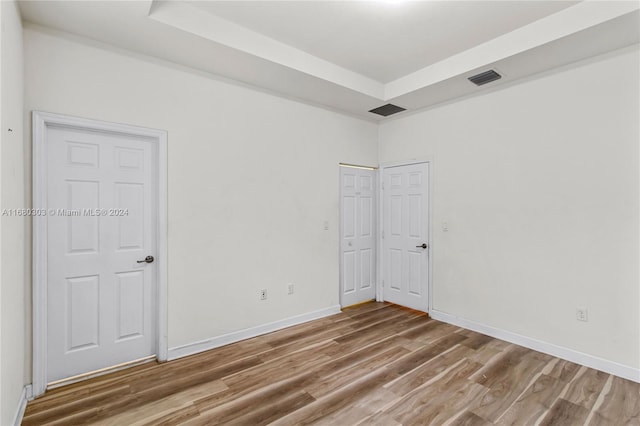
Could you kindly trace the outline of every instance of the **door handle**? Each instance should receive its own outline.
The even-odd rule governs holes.
[[[425,249],[429,246],[425,243],[424,243],[421,245],[416,246],[416,248],[421,248]]]
[[[152,256],[148,256],[143,260],[138,260],[137,263],[152,263],[154,261],[154,257]]]

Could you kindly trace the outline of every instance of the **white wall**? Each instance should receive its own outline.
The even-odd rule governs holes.
[[[25,230],[29,223],[22,217],[0,216],[0,226],[2,230],[0,242],[0,313],[0,374],[1,378],[0,424],[5,425],[11,424],[16,411],[24,384],[27,383],[27,367],[24,354],[26,341],[25,316],[27,279],[24,272],[31,266],[25,257]],[[0,84],[1,102],[0,125],[0,209],[21,208],[25,206],[25,191],[23,129],[23,47],[21,18],[15,1],[1,1],[0,5],[1,9],[1,80]]]
[[[639,224],[639,55],[637,46],[523,82],[381,124],[379,134],[379,159],[381,163],[423,157],[433,158],[433,302],[435,310],[634,368],[640,367]],[[589,322],[577,322],[575,313],[578,306],[588,307]],[[448,222],[449,232],[443,232],[440,224]]]
[[[216,80],[178,67],[97,46],[28,26],[25,30],[25,111],[40,110],[168,130],[169,139],[169,348],[329,307],[338,305],[338,162],[377,164],[377,128],[374,124]],[[259,291],[268,288],[268,301],[259,301]],[[289,281],[295,284],[295,295],[286,296]],[[325,219],[331,223],[328,231],[322,230]]]

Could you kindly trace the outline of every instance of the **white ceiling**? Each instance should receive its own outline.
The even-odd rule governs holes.
[[[389,82],[566,8],[579,2],[577,1],[420,1],[395,3],[378,1],[194,1],[193,6],[345,68],[383,83]]]
[[[414,110],[511,82],[521,78],[639,42],[640,3],[636,1],[433,1],[390,3],[386,1],[158,1],[21,1],[20,8],[25,21],[179,64],[211,75],[224,77],[284,96],[337,110],[371,120],[382,119],[366,111],[389,102]],[[498,70],[504,78],[480,88],[470,83],[467,77],[490,68]]]

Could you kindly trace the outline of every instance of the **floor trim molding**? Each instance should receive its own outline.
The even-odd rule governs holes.
[[[599,370],[629,380],[640,383],[640,369],[621,364],[571,349],[535,339],[505,330],[487,325],[463,318],[444,312],[433,309],[428,313],[433,319],[441,321],[477,332],[531,349],[576,363],[581,365]]]
[[[341,309],[339,305],[335,305],[326,308],[291,317],[265,324],[253,327],[195,342],[168,349],[168,360],[173,360],[205,351],[229,344],[275,331],[292,326],[340,313]]]
[[[31,384],[30,384],[23,387],[13,420],[12,424],[15,426],[20,426],[22,422],[28,401],[32,399],[32,388]]]

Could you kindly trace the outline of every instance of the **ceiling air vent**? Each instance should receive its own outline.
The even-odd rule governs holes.
[[[489,70],[468,78],[470,81],[479,86],[483,85],[501,78],[500,74],[493,70]]]
[[[407,109],[388,103],[390,104],[387,104],[373,109],[369,111],[369,112],[383,116],[387,116],[404,111]]]

